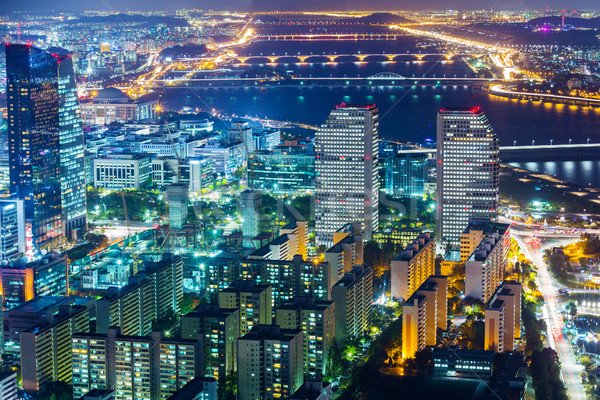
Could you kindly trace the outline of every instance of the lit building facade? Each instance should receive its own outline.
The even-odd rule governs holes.
[[[278,308],[275,312],[275,324],[279,325],[282,329],[302,329],[303,333],[304,370],[305,374],[313,377],[320,376],[325,376],[329,360],[329,351],[334,340],[335,331],[334,320],[335,315],[334,310],[334,302],[325,300],[318,300],[312,297],[296,297],[290,302]]]
[[[89,332],[90,324],[90,316],[89,309],[85,306],[74,306],[63,307],[58,314],[45,316],[38,325],[21,333],[20,337],[21,343],[20,349],[21,355],[21,372],[23,389],[29,392],[39,392],[45,384],[55,381],[60,381],[68,384],[72,382],[71,336],[76,332]]]
[[[26,233],[24,204],[23,200],[0,200],[0,261],[14,261],[26,253]]]
[[[259,325],[238,340],[238,400],[287,399],[303,384],[303,334],[301,329],[291,330],[285,330],[276,325]]]
[[[82,102],[81,107],[82,118],[85,125],[107,125],[114,122],[123,123],[131,121],[137,121],[155,118],[156,112],[157,101],[153,100],[145,101],[133,100],[117,88],[107,88],[99,91],[93,99]]]
[[[72,60],[70,56],[48,53],[30,45],[6,44],[7,77],[10,190],[13,195],[25,201],[26,218],[31,223],[34,243],[41,246],[63,235],[70,236],[73,230],[85,226],[86,218],[84,156],[83,135]]]
[[[227,373],[237,370],[237,340],[240,336],[240,309],[223,309],[216,305],[207,304],[198,306],[191,312],[181,317],[181,336],[185,339],[195,339],[200,338],[203,356],[203,375],[213,377],[218,380],[225,379]]]
[[[433,235],[429,233],[423,233],[394,259],[391,264],[391,294],[393,298],[406,300],[413,294],[430,275],[434,275],[435,271],[435,244]]]
[[[339,227],[348,223],[360,222],[363,227],[365,240],[370,240],[378,229],[379,221],[379,137],[378,133],[379,123],[379,111],[374,105],[362,106],[347,106],[343,104],[332,110],[327,120],[316,133],[315,140],[316,201],[315,210],[316,242],[320,245],[333,246],[333,234]]]
[[[424,185],[426,178],[426,173],[428,162],[428,155],[395,154],[389,157],[385,161],[385,190],[388,195],[396,197],[422,196],[425,194]]]
[[[510,246],[509,224],[474,222],[468,226],[463,235],[465,246],[470,249],[477,241],[479,242],[465,261],[465,296],[480,300],[487,303],[502,282],[507,265],[507,257]]]
[[[97,158],[93,160],[94,186],[102,188],[114,190],[133,189],[138,189],[151,180],[151,166],[149,157],[141,154],[113,154],[103,158]]]
[[[114,389],[116,393],[116,400],[153,399],[166,399],[183,387],[197,376],[201,376],[200,366],[201,362],[201,349],[197,340],[175,339],[166,338],[161,331],[155,331],[149,336],[122,336],[118,329],[112,328],[105,334],[83,333],[75,333],[71,338],[72,380],[74,398],[78,398],[93,389]]]
[[[414,357],[415,353],[422,350],[427,346],[435,346],[437,339],[437,328],[447,330],[447,278],[443,276],[430,276],[413,294],[403,305],[403,310],[402,321],[403,325],[402,332],[402,358],[410,358]]]
[[[355,266],[351,271],[346,273],[332,288],[331,299],[335,304],[335,336],[338,346],[341,346],[347,338],[354,337],[361,337],[370,327],[372,318],[373,306],[373,270],[366,266]]]
[[[284,148],[277,148],[272,151],[258,151],[249,156],[248,165],[248,184],[251,189],[256,190],[265,190],[270,193],[281,194],[291,194],[315,191],[315,158],[313,154],[308,154],[303,149],[292,147],[286,147]]]
[[[272,301],[271,286],[265,285],[258,285],[251,281],[235,281],[231,287],[221,290],[218,295],[218,303],[220,308],[227,309],[239,309],[240,313],[240,337],[244,335],[254,327],[260,324],[271,324],[273,311]]]
[[[496,291],[493,296],[486,305],[485,314],[485,324],[484,349],[501,353],[507,351],[513,351],[515,340],[521,337],[520,331],[521,313],[521,297],[522,287],[520,283],[514,282],[504,282]]]
[[[37,296],[64,296],[68,294],[68,260],[66,254],[54,254],[50,253],[36,260],[29,263],[19,263],[15,262],[0,267],[0,293],[2,293],[3,309],[8,310],[26,302]]]
[[[454,108],[442,109],[437,115],[437,145],[436,238],[438,245],[437,253],[444,253],[447,247],[458,247],[460,243],[460,235],[466,227],[471,219],[484,219],[496,221],[498,216],[499,192],[499,144],[497,136],[485,115],[479,108],[468,109]]]

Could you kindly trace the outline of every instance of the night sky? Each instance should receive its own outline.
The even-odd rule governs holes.
[[[128,10],[153,10],[187,8],[208,9],[231,9],[247,11],[280,10],[333,10],[396,9],[425,9],[429,8],[444,9],[476,9],[489,8],[493,6],[497,9],[542,9],[547,6],[551,9],[569,8],[588,9],[599,9],[600,1],[596,0],[487,0],[480,1],[472,0],[346,0],[0,0],[0,12],[4,13],[12,11],[64,11],[103,10],[123,11]]]

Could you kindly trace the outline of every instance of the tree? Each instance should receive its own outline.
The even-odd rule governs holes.
[[[107,235],[102,234],[98,234],[88,233],[86,238],[92,247],[93,249],[102,248],[107,246],[110,244],[110,240]]]
[[[53,381],[45,384],[37,395],[32,397],[36,400],[72,400],[73,394],[72,386],[64,382],[58,381]]]
[[[577,307],[576,303],[572,300],[564,307],[569,311],[569,313],[573,319],[577,314]]]
[[[236,400],[237,396],[237,373],[231,370],[226,376],[224,380],[224,385],[218,385],[218,400]]]

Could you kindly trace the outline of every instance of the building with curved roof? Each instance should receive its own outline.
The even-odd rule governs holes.
[[[82,119],[84,125],[105,125],[114,122],[124,123],[129,122],[155,118],[156,114],[155,110],[157,105],[157,100],[136,100],[132,99],[125,93],[119,89],[114,87],[101,89],[94,98],[90,100],[82,101],[81,106]]]

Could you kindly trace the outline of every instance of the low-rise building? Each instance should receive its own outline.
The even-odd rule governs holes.
[[[434,374],[437,376],[443,376],[464,378],[485,379],[489,379],[492,375],[493,369],[494,351],[489,351],[462,349],[454,346],[447,348],[435,348],[432,353],[434,368]]]
[[[137,189],[150,182],[151,177],[150,175],[151,169],[149,157],[141,154],[111,154],[101,158],[97,158],[93,160],[94,186],[112,190]]]

